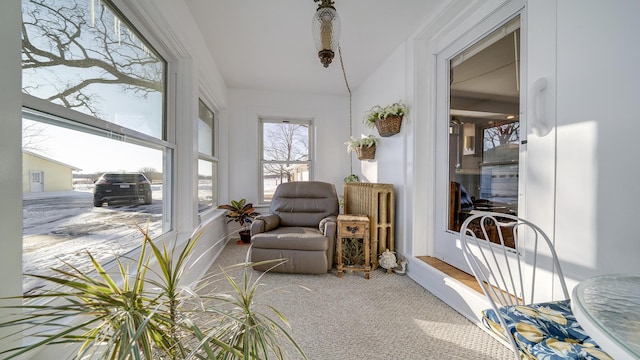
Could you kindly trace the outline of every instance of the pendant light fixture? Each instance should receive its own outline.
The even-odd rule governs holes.
[[[326,69],[331,63],[339,44],[340,30],[341,26],[339,17],[334,6],[334,1],[330,0],[313,0],[320,3],[313,17],[312,24],[312,29],[315,45],[321,62]]]

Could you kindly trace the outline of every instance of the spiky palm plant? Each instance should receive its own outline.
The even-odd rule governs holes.
[[[28,336],[35,341],[0,352],[4,359],[13,359],[37,348],[57,344],[77,345],[76,358],[120,360],[135,359],[266,359],[270,357],[283,358],[279,341],[281,336],[290,341],[304,358],[304,354],[284,327],[264,314],[254,312],[253,297],[258,284],[248,282],[249,263],[240,264],[245,274],[240,287],[225,271],[224,276],[235,290],[235,295],[212,294],[198,295],[196,291],[181,286],[180,281],[202,230],[195,234],[180,249],[156,244],[149,238],[147,230],[139,228],[144,238],[140,254],[136,260],[134,270],[130,271],[125,257],[117,257],[117,276],[110,275],[91,253],[86,253],[93,266],[92,272],[85,272],[64,261],[67,269],[53,269],[54,275],[26,274],[56,285],[52,290],[3,299],[10,303],[18,298],[23,304],[1,306],[6,309],[14,309],[19,313],[7,320],[0,321],[0,328],[17,329],[10,336]],[[204,314],[216,314],[220,320],[209,327],[204,327],[195,320]],[[207,301],[199,310],[184,306],[188,299],[199,297],[218,301]],[[237,343],[237,338],[227,336],[230,328],[241,329],[242,343]],[[230,302],[242,304],[241,309],[224,307]],[[284,323],[288,324],[280,312],[272,309]],[[275,352],[268,353],[259,349],[275,349]]]

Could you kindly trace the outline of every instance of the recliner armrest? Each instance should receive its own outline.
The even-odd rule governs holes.
[[[324,234],[322,235],[327,236],[333,238],[334,238],[337,230],[337,217],[335,216],[330,216],[325,218],[324,218],[320,221],[319,226],[319,230]]]
[[[251,225],[250,231],[252,236],[256,234],[270,231],[278,227],[280,222],[280,218],[275,214],[268,214],[266,215],[260,215],[255,218],[254,219]]]

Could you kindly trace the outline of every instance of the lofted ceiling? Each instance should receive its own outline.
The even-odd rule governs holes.
[[[324,68],[318,59],[312,36],[311,21],[318,5],[313,0],[185,0],[229,88],[255,89],[345,95],[347,91],[337,54],[329,68]],[[341,20],[340,45],[349,84],[353,91],[374,72],[393,51],[446,5],[447,0],[335,0],[335,7]]]

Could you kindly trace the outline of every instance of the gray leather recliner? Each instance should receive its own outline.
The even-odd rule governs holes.
[[[252,243],[251,247],[251,262],[257,262],[275,259],[288,259],[285,263],[270,270],[276,272],[320,274],[332,270],[337,228],[336,219],[339,212],[339,206],[337,194],[333,184],[315,181],[296,182],[282,183],[277,187],[272,199],[270,207],[270,214],[256,217],[251,226]],[[255,270],[264,271],[271,268],[275,263],[254,265]]]

